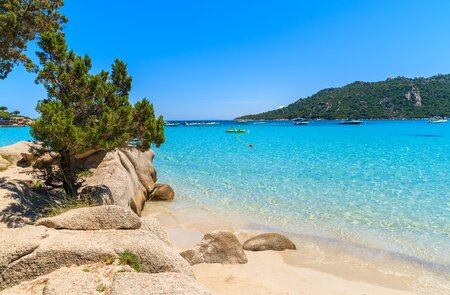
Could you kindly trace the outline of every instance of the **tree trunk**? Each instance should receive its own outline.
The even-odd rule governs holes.
[[[67,152],[60,152],[61,157],[60,162],[61,175],[61,179],[63,187],[64,190],[67,195],[73,198],[75,198],[77,194],[76,181],[77,181],[75,171],[73,166],[72,159],[71,155]]]

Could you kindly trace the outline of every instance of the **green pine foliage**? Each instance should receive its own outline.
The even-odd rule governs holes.
[[[68,50],[64,34],[60,32],[47,32],[42,34],[38,44],[43,51],[37,53],[41,67],[37,77],[36,82],[44,85],[47,91],[47,98],[40,101],[36,109],[41,115],[32,125],[31,132],[35,139],[43,144],[47,151],[51,151],[57,154],[60,166],[56,171],[54,167],[46,167],[51,170],[45,172],[46,185],[54,187],[62,187],[68,195],[75,196],[82,184],[79,174],[81,168],[77,167],[76,155],[92,150],[100,150],[111,151],[115,149],[125,147],[133,143],[142,151],[148,150],[152,144],[158,146],[165,141],[162,117],[156,118],[154,113],[153,106],[146,98],[132,106],[129,101],[129,94],[133,79],[128,75],[126,63],[116,59],[110,72],[102,71],[97,74],[91,74],[91,59],[87,56],[77,56],[73,50]]]
[[[424,118],[436,116],[450,116],[450,75],[437,75],[429,78],[419,78],[411,79],[402,77],[392,78],[379,82],[355,82],[344,87],[324,89],[309,97],[300,99],[284,108],[253,115],[243,116],[237,119],[273,120],[278,119],[291,119],[299,117],[311,119],[345,119],[349,118],[386,119],[401,119]]]
[[[0,79],[6,78],[16,64],[25,64],[29,70],[35,69],[31,59],[25,53],[27,49],[28,42],[34,40],[43,32],[60,30],[62,26],[68,20],[58,11],[63,5],[64,0],[0,0]]]

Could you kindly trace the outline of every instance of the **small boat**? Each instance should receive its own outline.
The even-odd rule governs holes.
[[[237,128],[230,128],[226,130],[226,133],[244,133],[248,131],[243,129]]]
[[[361,120],[357,120],[350,119],[343,121],[338,124],[342,125],[361,125],[363,122]]]
[[[200,122],[186,122],[182,125],[185,126],[191,126],[196,127],[203,126],[204,124]]]
[[[166,122],[164,122],[164,126],[169,127],[175,127],[180,126],[180,123]]]
[[[197,126],[195,127],[204,126],[209,126],[220,125],[220,122],[186,122],[182,125],[187,126]]]
[[[431,118],[429,119],[429,123],[444,123],[448,121],[447,118],[435,117],[437,118]]]
[[[303,118],[297,118],[292,120],[295,126],[296,125],[308,125],[310,122],[307,120]]]
[[[204,124],[205,126],[209,126],[220,125],[220,122],[205,122]]]

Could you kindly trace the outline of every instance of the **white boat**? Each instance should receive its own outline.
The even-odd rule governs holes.
[[[342,125],[361,125],[363,122],[360,120],[349,119],[344,121],[343,121],[338,124]]]
[[[307,125],[311,123],[308,121],[298,121],[293,123],[295,124],[293,125]]]
[[[448,121],[447,118],[430,118],[429,121],[431,123],[446,123]]]
[[[303,118],[297,118],[292,120],[295,126],[296,125],[308,125],[310,122],[307,120]]]
[[[220,122],[186,122],[182,125],[187,126],[193,126],[197,127],[202,126],[209,126],[220,125]]]
[[[164,126],[169,127],[175,127],[180,126],[180,123],[166,122],[164,122]]]
[[[195,127],[201,126],[205,125],[199,122],[186,122],[182,125],[187,126],[193,126]]]

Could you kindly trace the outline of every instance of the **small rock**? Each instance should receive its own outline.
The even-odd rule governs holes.
[[[150,197],[150,200],[155,201],[170,201],[174,199],[175,193],[173,189],[167,184],[155,184],[155,189],[152,193]]]
[[[119,273],[115,275],[111,288],[111,295],[133,295],[137,294],[156,295],[181,295],[185,294],[194,295],[209,295],[213,294],[197,281],[185,275],[177,273],[167,273],[151,274],[127,272],[129,273]]]
[[[234,264],[244,264],[248,261],[243,249],[242,245],[234,234],[228,231],[214,231],[204,236],[204,237],[198,246],[180,253],[191,265],[202,263],[211,263]]]
[[[261,251],[270,250],[281,251],[287,249],[296,249],[295,244],[286,237],[280,234],[276,233],[265,233],[267,234],[262,234],[252,238],[246,241],[243,245],[244,250],[251,251]]]
[[[31,164],[33,162],[34,158],[34,156],[30,153],[26,152],[28,153],[22,152],[21,155],[23,160],[26,162]]]
[[[89,207],[74,209],[54,217],[39,219],[36,223],[36,225],[42,225],[50,228],[76,230],[97,230],[120,229],[137,229],[141,227],[141,222],[138,216],[131,210],[125,207],[110,205],[104,206]]]

